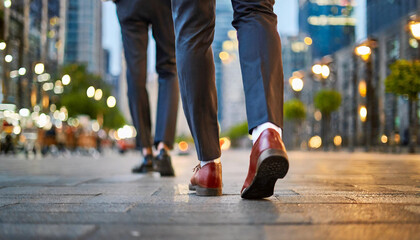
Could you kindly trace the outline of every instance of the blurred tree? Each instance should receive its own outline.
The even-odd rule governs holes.
[[[315,108],[319,109],[322,114],[322,128],[321,133],[323,142],[324,142],[323,146],[324,150],[327,150],[329,145],[331,141],[330,135],[330,131],[327,131],[327,129],[330,129],[331,113],[335,111],[340,107],[342,98],[341,99],[341,95],[338,91],[332,90],[321,90],[317,92],[314,98],[314,102]]]
[[[69,117],[75,117],[82,114],[88,115],[91,119],[103,118],[103,127],[115,129],[121,127],[125,124],[125,120],[121,113],[117,107],[109,108],[106,103],[107,97],[111,95],[111,87],[105,82],[102,79],[99,75],[89,73],[85,65],[74,64],[64,66],[61,70],[62,75],[67,74],[72,78],[70,84],[64,87],[64,91],[58,103],[58,106],[65,106],[68,111]],[[88,97],[86,92],[89,86],[93,86],[96,89],[100,88],[103,92],[102,98],[98,101]]]
[[[226,137],[227,137],[231,140],[232,146],[237,146],[238,144],[238,140],[249,135],[248,126],[247,122],[243,122],[245,123],[241,123],[232,127],[226,132],[221,134],[221,136]]]
[[[391,72],[389,76],[385,80],[386,92],[391,93],[398,95],[404,95],[408,97],[409,101],[410,142],[409,147],[409,152],[414,153],[416,148],[417,138],[418,125],[417,106],[418,96],[420,92],[420,61],[418,60],[411,61],[407,60],[397,60],[390,66]]]
[[[300,137],[300,130],[303,120],[305,120],[306,116],[306,110],[305,106],[303,102],[297,99],[292,99],[290,100],[285,102],[284,105],[284,116],[286,120],[292,122],[293,126],[293,139],[294,139],[293,143],[293,147],[295,148],[299,148]]]

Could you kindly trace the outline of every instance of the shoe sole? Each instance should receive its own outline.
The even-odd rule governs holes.
[[[276,149],[269,149],[262,152],[258,160],[256,174],[252,182],[249,187],[242,192],[241,197],[245,199],[260,199],[272,196],[274,192],[274,187],[277,180],[278,179],[284,178],[287,173],[289,168],[289,164],[286,152]]]
[[[197,185],[195,187],[196,195],[199,196],[221,196],[222,194],[222,188],[204,188]]]
[[[196,185],[191,185],[193,184],[189,183],[189,190],[191,191],[195,191],[196,189]]]

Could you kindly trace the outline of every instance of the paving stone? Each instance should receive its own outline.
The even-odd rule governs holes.
[[[310,240],[317,239],[338,239],[342,240],[365,239],[370,239],[393,240],[398,239],[405,240],[418,239],[418,234],[420,230],[420,224],[337,224],[335,225],[302,225],[280,226],[274,226],[272,225],[264,227],[265,239],[269,240],[280,239],[306,239]]]
[[[200,226],[194,225],[186,229],[186,227],[182,225],[137,225],[120,225],[99,225],[99,229],[93,234],[86,239],[90,240],[115,239],[160,239],[165,240],[188,239],[197,239],[212,240],[216,239],[220,240],[235,239],[247,240],[264,239],[264,228],[261,226],[248,226],[244,225],[240,226],[228,226],[218,225]]]
[[[79,239],[92,233],[97,229],[94,225],[82,225],[60,224],[18,224],[20,225],[12,224],[0,224],[0,239],[24,239],[22,240],[31,239]]]
[[[12,214],[18,212],[26,212],[30,213],[37,212],[59,212],[63,213],[72,212],[80,212],[84,213],[99,212],[107,213],[111,212],[126,212],[135,205],[133,204],[124,204],[126,203],[118,204],[112,204],[106,203],[100,204],[78,203],[71,204],[65,203],[23,203],[21,204],[17,204],[4,207],[0,209],[0,213],[6,213]]]
[[[172,156],[177,178],[161,178],[158,173],[135,175],[130,173],[131,167],[141,159],[139,154],[116,155],[106,154],[95,160],[87,157],[57,158],[49,157],[31,161],[6,158],[0,159],[0,236],[9,239],[131,239],[329,239],[415,239],[420,231],[420,158],[407,155],[328,153],[309,153],[289,152],[290,170],[287,176],[277,182],[273,196],[264,200],[252,201],[241,199],[240,192],[248,168],[249,150],[224,151],[222,156],[224,187],[222,197],[198,197],[188,187],[191,170],[197,163],[195,156]]]

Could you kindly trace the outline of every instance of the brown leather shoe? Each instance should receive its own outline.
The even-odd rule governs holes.
[[[191,179],[191,182],[189,186],[189,190],[196,190],[196,195],[201,196],[218,196],[222,195],[222,168],[221,163],[217,163],[211,162],[202,167],[198,164],[194,169],[194,173]]]
[[[250,157],[250,163],[247,177],[241,192],[241,197],[247,199],[259,199],[268,197],[273,195],[275,183],[276,183],[277,179],[282,178],[286,175],[289,167],[288,159],[284,144],[281,139],[277,131],[273,129],[267,129],[262,132],[260,136],[253,146]]]

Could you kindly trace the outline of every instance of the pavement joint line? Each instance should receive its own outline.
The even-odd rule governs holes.
[[[91,179],[84,181],[78,183],[73,186],[75,187],[79,186],[83,184],[93,183],[98,181],[103,178],[94,178],[92,179]]]
[[[14,205],[18,205],[21,203],[19,202],[16,203],[6,204],[2,206],[0,206],[0,211],[2,208],[6,208]]]
[[[162,189],[160,186],[158,189],[151,194],[151,196],[157,196],[162,190]]]

